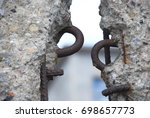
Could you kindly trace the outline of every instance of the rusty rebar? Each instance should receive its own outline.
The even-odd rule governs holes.
[[[53,77],[56,76],[60,76],[64,74],[63,70],[58,68],[51,69],[47,69],[46,66],[47,65],[43,62],[41,66],[41,88],[40,86],[41,94],[41,101],[48,101],[48,81],[53,80]]]
[[[108,96],[112,94],[117,93],[126,92],[130,90],[131,88],[130,84],[121,84],[123,85],[118,85],[110,87],[102,91],[102,93],[104,96]]]
[[[110,49],[110,46],[106,46],[104,47],[105,61],[106,66],[107,64],[111,63]],[[109,40],[110,31],[107,29],[103,29],[103,39],[105,40]]]
[[[41,101],[48,101],[48,81],[46,73],[46,56],[45,54],[43,61],[41,65],[41,70],[39,71],[41,71],[40,75],[41,81],[40,89],[41,93]]]
[[[66,27],[60,31],[58,35],[61,37],[64,33],[70,33],[74,35],[76,39],[75,43],[71,46],[70,47],[66,47],[62,49],[60,48],[59,47],[56,51],[58,58],[65,57],[73,54],[80,50],[84,42],[84,37],[82,33],[77,27],[73,26],[70,26]]]
[[[92,61],[94,66],[98,69],[102,71],[104,70],[105,64],[102,62],[101,61],[99,58],[99,51],[106,46],[115,46],[116,48],[116,40],[112,39],[108,40],[104,40],[100,41],[94,45],[93,49],[92,47],[91,55]]]
[[[64,71],[62,69],[57,68],[53,69],[47,69],[46,73],[47,71],[47,79],[49,80],[53,80],[53,76],[60,76],[64,74]]]
[[[126,61],[128,60],[127,57],[126,47],[124,37],[125,39],[125,34],[122,34],[122,38],[121,41],[122,39],[122,44],[123,56],[123,60],[124,64],[125,64],[129,63]]]

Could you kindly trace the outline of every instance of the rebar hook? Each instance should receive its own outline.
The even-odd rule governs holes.
[[[103,71],[106,65],[102,62],[100,61],[102,60],[100,60],[98,55],[100,50],[105,47],[108,46],[116,47],[117,45],[116,44],[116,40],[112,39],[108,40],[104,40],[100,41],[94,45],[93,49],[92,47],[91,55],[92,61],[94,66],[98,69],[102,71]]]
[[[76,40],[75,43],[71,46],[70,47],[66,47],[62,49],[58,47],[58,49],[56,51],[58,58],[59,58],[71,55],[75,53],[80,50],[83,45],[84,41],[84,37],[83,34],[77,27],[73,26],[70,26],[66,27],[59,32],[59,36],[61,37],[64,33],[70,33],[75,36]]]

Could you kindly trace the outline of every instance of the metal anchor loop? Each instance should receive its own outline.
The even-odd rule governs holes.
[[[66,27],[59,32],[59,36],[61,37],[64,33],[70,33],[75,36],[76,40],[74,44],[72,46],[63,48],[64,49],[60,49],[58,46],[58,49],[56,51],[58,58],[59,58],[71,55],[75,53],[80,50],[84,42],[84,37],[82,33],[77,27],[73,26],[69,26],[67,27]]]
[[[117,41],[113,39],[109,39],[109,37],[110,33],[108,29],[103,29],[104,40],[100,41],[94,45],[93,49],[92,47],[91,55],[92,61],[94,66],[98,69],[102,71],[103,71],[106,65],[110,63],[111,63],[110,52],[110,47],[117,47]],[[102,94],[105,96],[110,96],[111,94],[125,92],[129,91],[131,88],[130,84],[128,83],[129,84],[113,85],[113,86],[106,89],[102,91]],[[98,55],[100,51],[103,47],[104,48],[105,58],[105,63],[107,64],[102,63],[101,60],[100,60]]]
[[[82,33],[77,27],[73,26],[70,26],[66,27],[59,32],[58,35],[60,37],[65,33],[70,33],[74,35],[76,39],[75,43],[72,46],[61,49],[59,47],[56,51],[56,52],[58,56],[58,58],[59,58],[71,55],[80,50],[83,44],[84,40],[84,38]],[[63,70],[58,68],[51,69],[47,69],[46,66],[46,54],[44,57],[43,63],[41,65],[41,72],[40,76],[41,80],[41,84],[40,88],[41,94],[41,101],[48,101],[48,82],[49,80],[53,80],[53,76],[60,76],[64,74]]]
[[[98,56],[100,50],[106,46],[116,47],[117,45],[116,44],[116,40],[112,39],[108,40],[104,40],[100,41],[94,45],[93,49],[92,47],[91,55],[92,61],[94,66],[98,69],[102,71],[103,71],[106,65],[100,61],[99,57]]]
[[[131,88],[130,84],[123,84],[121,85],[113,86],[106,89],[102,91],[102,93],[105,97],[106,96],[116,93],[129,91]]]

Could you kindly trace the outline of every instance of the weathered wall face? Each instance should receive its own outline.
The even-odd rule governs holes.
[[[45,54],[47,55],[47,64],[48,68],[52,68],[56,63],[55,42],[57,40],[53,39],[60,29],[71,24],[70,18],[70,14],[69,10],[72,0],[14,0],[1,0],[0,3],[0,100],[4,100],[9,92],[13,92],[15,95],[12,100],[40,100],[40,71],[41,63]]]
[[[104,70],[103,74],[102,74],[108,88],[109,87],[115,85],[117,85],[129,83],[131,86],[132,90],[129,92],[125,94],[121,93],[111,95],[111,100],[150,100],[150,11],[149,13],[150,7],[150,1],[148,0],[101,0],[100,10],[100,14],[102,17],[100,25],[102,29],[105,28],[109,29],[111,32],[112,38],[117,40],[119,41],[118,45],[121,52],[120,56],[116,60],[113,64],[108,65]],[[123,40],[122,38],[124,34],[124,41],[125,47],[123,50]],[[125,48],[125,53],[124,51]]]

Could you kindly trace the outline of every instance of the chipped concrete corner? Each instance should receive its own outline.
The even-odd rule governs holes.
[[[40,100],[40,71],[41,63],[45,54],[47,58],[47,64],[48,68],[52,68],[56,63],[57,56],[55,52],[56,44],[55,42],[59,42],[54,39],[54,38],[61,28],[66,26],[71,25],[69,8],[71,4],[71,0],[43,0],[45,1],[39,0],[1,0],[0,3],[0,100],[5,100],[8,98],[15,101],[36,101]]]
[[[110,95],[111,100],[134,100],[132,101],[138,100],[136,101],[145,100],[150,100],[150,11],[149,13],[150,5],[150,1],[148,0],[101,0],[100,11],[101,12],[99,12],[102,17],[101,21],[100,26],[103,30],[105,28],[110,30],[112,38],[117,40],[119,41],[118,45],[121,52],[120,56],[112,63],[107,66],[106,67],[102,73],[102,76],[105,82],[107,87],[111,87],[111,86],[129,83],[131,85],[131,89],[129,92],[125,93],[118,93]],[[124,43],[125,47],[126,53],[124,53],[122,45]],[[122,38],[122,35],[124,35],[124,42],[123,42]],[[126,58],[126,60],[123,59]]]

